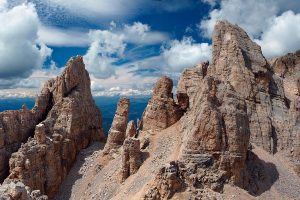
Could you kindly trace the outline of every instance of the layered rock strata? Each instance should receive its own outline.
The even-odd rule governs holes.
[[[173,81],[169,78],[165,76],[161,76],[157,82],[153,90],[152,98],[149,101],[142,118],[142,131],[153,130],[162,130],[170,126],[179,120],[183,113],[183,112],[179,105],[176,104],[174,100],[172,91],[173,87]]]
[[[104,151],[104,154],[111,154],[113,150],[114,151],[118,149],[122,146],[124,141],[126,137],[126,131],[127,127],[128,119],[130,104],[130,100],[126,98],[121,98],[118,103],[116,112],[110,129],[108,135],[107,143],[106,143]]]
[[[140,150],[140,143],[139,139],[134,138],[130,137],[130,138],[125,139],[121,155],[122,160],[121,173],[120,177],[121,181],[123,181],[131,175],[137,172],[142,163],[142,154]]]
[[[241,98],[245,99],[247,106],[247,113],[249,117],[249,126],[251,134],[251,141],[272,154],[282,150],[293,161],[296,172],[300,171],[299,165],[300,161],[299,142],[300,134],[299,108],[300,102],[299,92],[300,68],[300,55],[299,51],[273,60],[270,65],[262,54],[259,46],[254,43],[253,45],[245,39],[246,33],[241,31],[242,34],[236,39],[239,49],[238,51],[231,51],[234,49],[228,41],[233,36],[229,33],[233,31],[225,25],[223,28],[219,27],[219,34],[215,34],[214,39],[214,47],[217,46],[214,50],[213,54],[218,55],[213,61],[215,67],[212,72],[216,74],[224,74],[224,72],[231,72],[229,80]],[[237,69],[235,63],[243,67]]]
[[[55,79],[49,80],[45,85],[41,93],[37,98],[36,105],[33,109],[33,112],[40,112],[42,105],[46,105],[47,112],[43,114],[44,119],[34,127],[35,131],[34,138],[29,138],[27,142],[21,146],[17,152],[12,154],[9,162],[10,168],[10,173],[8,177],[4,182],[1,188],[12,182],[21,182],[31,190],[39,190],[41,194],[45,194],[52,198],[56,193],[60,184],[65,177],[75,161],[78,151],[88,146],[91,141],[96,140],[104,140],[104,136],[102,128],[102,120],[101,113],[96,106],[91,94],[90,85],[90,79],[88,73],[85,69],[82,57],[78,56],[69,60],[65,69],[62,74]]]
[[[272,69],[274,73],[273,77],[274,81],[270,83],[271,87],[271,104],[272,108],[271,113],[271,121],[272,131],[270,140],[272,153],[276,153],[278,151],[282,151],[293,161],[295,170],[300,177],[300,174],[300,101],[300,50],[275,59],[271,63]],[[260,143],[265,142],[259,138],[258,138],[253,142]]]
[[[182,130],[185,134],[184,139],[185,147],[183,151],[182,159],[188,163],[201,161],[207,157],[211,157],[211,168],[217,168],[224,173],[226,179],[230,179],[234,184],[243,186],[243,180],[245,164],[250,136],[250,127],[251,119],[248,115],[249,110],[247,100],[255,101],[255,97],[259,97],[259,92],[267,90],[264,80],[267,73],[267,63],[262,54],[259,46],[250,40],[247,34],[242,29],[227,22],[218,22],[215,27],[213,38],[213,61],[212,65],[208,67],[207,74],[202,80],[197,95],[196,102],[192,109],[182,121],[183,126]],[[254,77],[261,79],[260,82],[255,82]]]

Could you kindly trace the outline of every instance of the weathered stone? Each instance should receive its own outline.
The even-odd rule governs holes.
[[[35,139],[36,139],[38,144],[45,144],[46,140],[46,134],[45,125],[43,124],[39,124],[36,126],[35,133]]]
[[[170,199],[174,193],[178,192],[182,187],[184,182],[183,181],[180,176],[179,171],[180,171],[177,163],[173,162],[172,162],[166,166],[162,168],[155,178],[155,180],[153,181],[151,189],[148,190],[143,199],[148,200]]]
[[[192,198],[200,199],[204,198],[203,194],[208,189],[218,192],[222,191],[223,185],[226,181],[230,181],[234,184],[244,187],[244,183],[245,167],[250,136],[249,116],[247,112],[247,101],[253,101],[260,90],[268,91],[268,86],[266,85],[264,77],[268,77],[268,66],[266,61],[262,55],[259,46],[252,42],[245,32],[237,26],[232,25],[227,22],[218,22],[215,27],[213,39],[213,63],[208,68],[208,64],[202,64],[201,67],[197,67],[184,71],[179,81],[177,93],[178,101],[182,108],[188,110],[180,120],[182,126],[183,142],[181,155],[178,163],[173,163],[175,171],[175,180],[190,188]],[[171,197],[176,190],[180,190],[180,186],[175,190],[171,184],[169,184],[170,179],[167,172],[163,169],[164,173],[159,173],[154,181],[152,186],[145,196],[145,199],[166,199]],[[255,77],[261,77],[261,81],[256,83]]]
[[[123,181],[129,177],[131,175],[137,172],[142,163],[142,155],[140,149],[140,143],[139,139],[138,139],[130,137],[126,139],[125,139],[121,156],[122,158],[121,177],[120,176],[121,181]]]
[[[173,81],[169,78],[163,75],[157,82],[154,88],[152,97],[149,102],[144,112],[142,120],[142,131],[149,130],[161,130],[166,128],[170,126],[179,120],[183,113],[182,109],[174,102],[172,91],[173,85]]]
[[[48,200],[48,198],[46,195],[42,195],[40,191],[36,190],[35,191],[31,191],[29,187],[25,186],[22,182],[12,181],[8,182],[6,182],[0,189],[0,199],[3,200]]]
[[[203,63],[198,65],[193,68],[185,69],[180,77],[177,87],[177,97],[178,103],[184,111],[190,107],[190,108],[194,105],[197,95],[196,97],[197,91],[198,91],[201,84],[201,80],[206,76],[207,70],[209,66],[209,62],[205,62]]]
[[[129,137],[135,137],[135,136],[137,132],[137,130],[135,124],[133,120],[129,121],[129,122],[126,129],[126,138]]]
[[[122,146],[126,136],[126,130],[128,121],[128,117],[130,104],[130,100],[126,98],[121,98],[118,103],[117,109],[110,129],[108,135],[108,139],[106,145],[105,144],[104,154],[109,154],[111,150],[116,150]]]
[[[43,194],[47,194],[49,198],[53,198],[57,191],[60,184],[67,174],[75,161],[77,152],[86,147],[92,140],[103,140],[104,136],[102,128],[102,119],[101,114],[96,106],[91,94],[90,85],[90,79],[88,73],[85,69],[82,57],[78,56],[69,60],[65,69],[61,76],[47,82],[37,98],[35,107],[30,112],[26,109],[16,112],[6,118],[6,113],[2,113],[4,123],[7,127],[7,120],[13,116],[15,117],[10,121],[14,122],[17,118],[22,124],[15,126],[21,130],[20,126],[31,127],[35,128],[35,135],[33,139],[29,138],[27,142],[15,153],[13,153],[9,162],[10,168],[10,174],[4,183],[19,181],[32,190],[38,190]],[[31,115],[39,119],[39,120],[26,121]],[[11,127],[4,130],[15,130]],[[5,183],[1,187],[5,187]],[[41,123],[36,122],[41,121]]]
[[[33,136],[35,126],[41,118],[38,114],[35,114],[32,110],[24,109],[14,111],[7,111],[0,113],[0,153],[0,161],[1,159],[0,166],[0,182],[2,182],[8,174],[9,169],[8,166],[8,162],[10,157],[13,152],[16,152],[21,145],[21,143],[26,141],[32,134]],[[44,108],[40,108],[40,112],[45,112]]]

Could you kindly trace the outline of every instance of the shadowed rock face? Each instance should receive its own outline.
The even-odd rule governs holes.
[[[294,168],[298,175],[300,176],[300,103],[300,50],[275,59],[270,63],[274,72],[273,79],[270,85],[271,107],[272,105],[271,116],[272,133],[270,138],[271,148],[271,153],[275,153],[278,151],[282,151],[295,163]],[[266,142],[258,137],[254,142],[258,143],[262,143]]]
[[[179,120],[183,113],[179,106],[174,102],[172,91],[173,85],[173,81],[169,78],[163,75],[157,82],[153,90],[153,94],[144,112],[142,120],[142,131],[153,130],[161,130],[166,128],[170,126]]]
[[[49,80],[45,85],[41,93],[37,98],[35,107],[30,112],[40,120],[35,120],[39,124],[33,123],[29,125],[34,125],[33,130],[35,129],[34,138],[29,138],[27,142],[15,153],[13,153],[9,162],[10,169],[10,173],[8,177],[4,182],[3,186],[13,183],[21,182],[31,190],[40,190],[41,194],[47,194],[51,199],[58,189],[60,184],[72,166],[76,158],[78,151],[87,147],[90,142],[94,140],[104,140],[104,136],[102,128],[102,118],[101,113],[96,106],[91,94],[90,85],[90,79],[83,62],[82,57],[78,56],[69,60],[63,73],[55,79]]]

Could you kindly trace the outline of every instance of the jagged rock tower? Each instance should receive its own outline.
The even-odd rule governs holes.
[[[27,138],[22,135],[32,136],[28,140],[17,152],[12,154],[9,163],[10,173],[1,187],[0,191],[1,195],[14,195],[13,199],[29,199],[39,193],[30,191],[35,190],[40,190],[39,194],[47,194],[49,198],[53,198],[59,188],[60,184],[67,174],[75,161],[77,153],[82,149],[87,147],[91,141],[98,140],[104,140],[104,136],[102,128],[102,118],[100,110],[97,108],[91,94],[89,73],[86,70],[81,56],[77,56],[69,60],[63,73],[55,79],[49,80],[45,85],[37,99],[34,108],[30,111],[24,109],[20,111],[12,112],[10,116],[14,116],[16,120],[21,118],[21,123],[17,124],[16,128],[27,127],[23,130],[21,130],[22,142]],[[12,131],[12,126],[7,126],[7,122],[5,116],[10,113],[4,113],[4,123],[0,123],[2,128],[1,132],[7,139]],[[23,134],[24,130],[28,134]]]

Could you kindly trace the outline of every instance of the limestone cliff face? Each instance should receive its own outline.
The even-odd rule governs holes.
[[[299,174],[299,162],[300,158],[299,149],[299,136],[300,132],[299,115],[299,70],[300,64],[299,52],[287,55],[274,60],[271,65],[266,60],[263,56],[258,45],[245,39],[246,33],[242,31],[239,37],[235,37],[230,34],[231,30],[228,26],[216,26],[214,38],[213,66],[211,69],[212,73],[219,75],[231,83],[240,98],[245,99],[247,106],[247,112],[249,119],[249,124],[251,135],[251,142],[263,147],[267,151],[274,154],[278,151],[283,151],[294,161],[295,169]],[[237,44],[240,50],[232,51],[238,49],[229,42],[232,37],[236,38]],[[222,75],[230,72],[228,79]]]
[[[213,53],[212,64],[204,63],[191,69],[185,70],[179,80],[177,91],[178,102],[182,109],[188,110],[180,120],[182,126],[183,140],[179,161],[170,163],[170,167],[163,169],[157,176],[150,189],[145,195],[145,199],[154,199],[169,198],[184,185],[188,185],[194,197],[204,199],[207,191],[222,191],[223,184],[228,181],[243,188],[247,188],[252,175],[246,169],[246,164],[248,153],[249,141],[263,147],[267,152],[274,153],[281,150],[289,153],[295,165],[295,169],[299,172],[299,136],[300,132],[299,117],[299,52],[273,60],[271,65],[264,57],[259,46],[250,39],[246,32],[239,27],[226,22],[218,22],[215,27],[213,35]]]
[[[13,183],[21,182],[32,190],[40,190],[41,194],[47,194],[51,199],[58,189],[60,184],[72,166],[76,158],[78,151],[86,147],[92,140],[103,140],[104,136],[102,128],[102,120],[101,113],[95,104],[91,94],[90,85],[90,79],[83,62],[82,57],[78,56],[69,60],[65,69],[61,76],[47,82],[42,90],[41,94],[37,98],[35,107],[30,111],[19,111],[25,113],[30,112],[40,120],[24,122],[33,127],[34,133],[34,138],[29,138],[27,142],[15,153],[13,153],[9,162],[10,169],[10,173],[8,177],[4,182],[4,186]],[[22,114],[17,116],[22,118]]]
[[[278,151],[283,151],[294,163],[294,168],[298,175],[300,176],[300,104],[300,51],[296,51],[298,52],[288,54],[273,60],[271,63],[272,70],[274,71],[274,81],[270,83],[271,93],[270,91],[272,108],[271,113],[271,121],[272,129],[271,146],[272,144],[271,152],[275,153]]]
[[[238,27],[225,22],[219,22],[215,27],[213,39],[213,63],[208,67],[206,76],[201,80],[197,91],[195,103],[191,110],[182,120],[182,130],[184,133],[184,147],[182,153],[182,159],[187,163],[204,160],[210,160],[212,168],[218,168],[224,179],[230,179],[233,183],[243,186],[243,180],[245,164],[250,136],[250,120],[248,116],[247,101],[253,101],[260,90],[269,89],[262,83],[256,83],[254,72],[263,78],[267,72],[268,65],[261,52],[259,46],[252,42],[245,32]]]
[[[153,130],[162,130],[170,126],[179,120],[183,113],[179,106],[174,101],[172,92],[173,86],[173,81],[169,78],[163,75],[157,82],[153,90],[152,98],[150,99],[148,104],[144,112],[142,119],[142,131]]]
[[[8,167],[9,159],[12,153],[17,151],[21,144],[21,143],[26,141],[28,137],[33,134],[35,125],[37,121],[33,113],[29,110],[24,107],[22,110],[16,111],[8,111],[0,113],[0,181],[2,182],[8,174]]]

